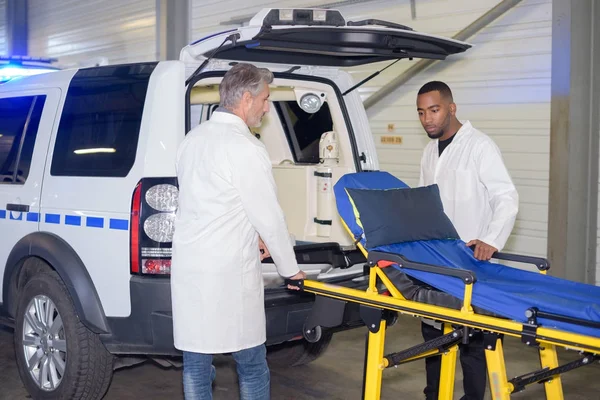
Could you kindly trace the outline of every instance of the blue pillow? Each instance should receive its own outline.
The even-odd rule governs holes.
[[[443,209],[438,186],[434,184],[426,187],[391,189],[346,189],[358,212],[363,229],[367,248],[371,248],[398,243],[416,241],[442,239],[460,239],[458,233]]]

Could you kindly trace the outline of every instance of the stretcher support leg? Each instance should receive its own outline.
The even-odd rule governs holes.
[[[458,349],[458,344],[452,346],[445,352],[441,355],[441,364],[440,383],[438,397],[439,400],[452,400],[453,398],[454,391],[455,373]],[[444,335],[453,331],[451,324],[444,324]]]
[[[539,349],[540,362],[542,369],[548,368],[549,369],[553,369],[559,367],[557,352],[555,346],[549,344]],[[544,383],[545,387],[546,397],[547,400],[564,400],[560,375],[556,375]]]
[[[377,332],[373,332],[369,329],[367,344],[367,358],[365,366],[365,382],[363,400],[380,400],[381,385],[383,369],[385,368],[383,359],[386,329],[386,320],[382,319],[379,323],[379,328]]]
[[[495,342],[488,343],[485,351],[486,355],[486,361],[488,372],[488,376],[490,384],[491,395],[493,400],[510,400],[510,396],[513,390],[513,385],[508,382],[504,357],[502,341],[498,336],[494,335],[491,338],[495,338]]]

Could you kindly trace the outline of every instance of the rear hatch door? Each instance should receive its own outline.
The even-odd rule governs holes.
[[[342,67],[349,67],[382,61],[403,58],[422,58],[443,60],[449,55],[463,52],[471,47],[469,44],[448,38],[417,32],[408,27],[384,21],[374,20],[346,21],[337,10],[266,9],[257,14],[250,22],[249,26],[215,33],[199,40],[184,48],[181,57],[183,61],[202,60],[211,56],[220,59],[244,62]]]

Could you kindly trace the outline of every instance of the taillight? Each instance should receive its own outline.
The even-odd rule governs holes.
[[[131,265],[131,273],[139,273],[139,256],[140,252],[139,243],[139,221],[141,209],[141,182],[137,184],[133,195],[131,211],[131,237],[130,241]]]
[[[145,274],[169,274],[171,266],[171,260],[153,259],[144,259],[143,272]]]
[[[132,254],[131,272],[152,275],[169,275],[171,268],[172,242],[174,230],[175,213],[177,209],[179,194],[175,178],[143,178],[134,191],[134,199],[132,207],[132,228],[131,232]],[[136,205],[138,208],[137,219],[135,219]],[[137,246],[133,248],[136,241]]]

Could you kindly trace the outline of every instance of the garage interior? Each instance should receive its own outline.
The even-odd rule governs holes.
[[[497,143],[520,196],[519,213],[505,252],[548,258],[551,266],[550,275],[600,286],[600,196],[600,2],[592,0],[331,0],[123,0],[0,0],[0,56],[22,55],[49,58],[61,69],[157,60],[178,60],[182,47],[211,33],[244,26],[262,8],[286,7],[339,9],[349,19],[375,18],[408,26],[416,30],[472,43],[473,49],[440,62],[429,60],[402,60],[357,89],[367,111],[381,170],[389,172],[413,187],[418,183],[420,158],[427,141],[415,109],[416,92],[424,83],[434,79],[444,81],[452,88],[459,116],[470,121]],[[356,399],[361,397],[366,329],[357,329],[335,334],[325,354],[309,364],[293,367],[271,365],[272,399]],[[180,364],[124,359],[116,371],[105,399],[164,398],[183,398]],[[381,399],[424,399],[425,367],[421,360],[384,371]],[[15,364],[12,328],[0,326],[0,399],[29,399]],[[568,400],[597,399],[600,391],[599,363],[562,375],[563,392]],[[422,342],[419,319],[402,315],[388,333],[386,345],[400,350]],[[505,347],[508,373],[517,376],[540,367],[536,351],[526,352],[518,339],[506,338]],[[235,364],[229,356],[216,357],[217,376],[214,391],[214,399],[239,399]],[[360,81],[388,64],[378,64],[348,68],[355,81]],[[512,399],[544,399],[544,385],[532,385]],[[463,394],[461,368],[458,362],[454,399]],[[579,358],[579,353],[558,351],[563,363]]]

